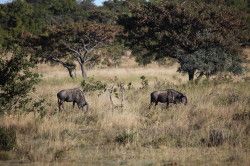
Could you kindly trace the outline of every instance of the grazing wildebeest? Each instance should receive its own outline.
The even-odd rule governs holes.
[[[162,103],[166,103],[168,105],[166,105],[168,108],[170,102],[171,103],[175,103],[173,104],[182,103],[186,105],[187,103],[187,97],[183,94],[175,90],[171,89],[166,89],[168,90],[160,91],[155,91],[151,93],[150,98],[150,104],[149,109],[153,103],[155,103],[155,107],[158,103],[158,102]]]
[[[62,104],[66,101],[67,102],[73,102],[73,109],[75,105],[76,102],[78,107],[78,108],[83,110],[84,106],[86,106],[86,111],[88,111],[88,104],[85,99],[84,94],[79,88],[73,88],[75,89],[71,89],[61,90],[61,91],[57,93],[58,103],[59,111],[61,110],[61,106],[62,106],[64,110],[64,105]]]

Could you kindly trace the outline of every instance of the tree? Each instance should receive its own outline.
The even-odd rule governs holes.
[[[62,64],[66,64],[66,62],[70,62],[72,67],[74,61],[78,62],[81,69],[81,73],[84,78],[88,77],[87,76],[85,66],[88,62],[96,60],[96,54],[93,54],[94,51],[101,47],[113,42],[118,32],[119,34],[120,28],[117,26],[108,25],[90,22],[79,22],[73,23],[67,25],[57,26],[50,27],[47,32],[42,35],[35,37],[31,37],[26,40],[25,45],[33,50],[35,49],[35,52],[38,58],[39,59],[47,61],[56,61]]]
[[[199,78],[204,75],[208,77],[217,73],[218,72],[228,71],[233,73],[238,74],[242,72],[241,62],[242,62],[240,58],[237,56],[235,56],[226,51],[222,48],[218,47],[210,47],[210,48],[198,50],[191,54],[187,56],[180,56],[180,66],[179,71],[183,72],[187,72],[190,70],[195,71],[199,71],[198,75],[198,79]],[[194,73],[188,76],[191,81],[194,77]]]
[[[213,59],[214,63],[221,60],[223,64],[227,59],[228,61],[240,59],[240,39],[245,27],[245,20],[241,18],[242,13],[233,10],[224,6],[201,3],[167,3],[169,2],[155,3],[146,2],[139,7],[131,9],[132,16],[121,16],[118,23],[123,26],[125,30],[124,32],[126,40],[126,44],[131,48],[136,56],[138,62],[145,64],[149,63],[152,61],[161,61],[168,57],[174,58],[182,65],[179,69],[179,71],[187,72],[189,76],[189,80],[193,80],[195,72],[199,72],[201,74],[207,73],[214,74],[221,70],[203,71],[209,68],[202,68],[200,64],[206,64],[206,61],[212,60],[212,58],[198,58],[204,50],[209,53],[204,54],[207,56],[213,55]],[[216,51],[214,48],[222,49],[225,54],[223,54],[224,58],[221,58],[220,52]],[[201,61],[198,65],[194,64],[192,60],[194,57],[196,61]],[[215,57],[219,58],[214,62]],[[190,64],[184,67],[183,64]],[[211,50],[216,52],[211,54]],[[233,67],[235,63],[231,63],[232,67]],[[231,57],[235,55],[235,59]]]
[[[0,6],[0,34],[1,32],[0,38],[1,44],[0,42],[0,47],[4,48],[2,47],[8,48],[12,46],[17,43],[18,38],[24,34],[25,32],[29,32],[36,33],[40,32],[42,28],[42,24],[43,20],[36,17],[34,13],[35,13],[31,4],[30,6],[26,1],[17,0],[13,2],[3,5]]]
[[[97,53],[101,54],[101,57],[99,63],[101,63],[101,64],[109,67],[114,66],[118,67],[121,63],[121,59],[122,55],[124,55],[126,50],[128,50],[121,42],[117,41],[114,42],[102,48],[98,49]]]
[[[25,108],[28,103],[33,99],[28,96],[28,93],[34,89],[34,85],[38,84],[39,79],[39,75],[37,74],[32,72],[31,70],[34,66],[34,64],[30,61],[29,57],[25,56],[25,54],[18,49],[16,49],[11,56],[4,52],[0,58],[0,111],[1,113],[22,108]]]

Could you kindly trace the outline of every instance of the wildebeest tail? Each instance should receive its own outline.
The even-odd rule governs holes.
[[[150,95],[150,99],[149,110],[151,108],[152,104],[152,103],[156,102],[155,95],[154,96],[155,92],[152,92]]]
[[[89,104],[86,102],[85,108],[86,106],[86,112],[90,111],[89,110]]]

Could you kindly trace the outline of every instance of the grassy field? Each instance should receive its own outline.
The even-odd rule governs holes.
[[[198,84],[187,82],[187,76],[176,72],[177,66],[161,67],[154,65],[147,67],[128,67],[90,70],[88,74],[99,80],[109,83],[116,77],[127,85],[130,81],[134,88],[128,89],[126,85],[124,107],[112,108],[107,92],[97,95],[97,92],[91,93],[86,93],[86,98],[90,105],[90,111],[86,114],[76,108],[72,109],[72,103],[66,103],[66,110],[58,113],[56,93],[60,90],[67,88],[80,87],[81,77],[73,80],[68,77],[67,73],[63,68],[40,65],[38,71],[43,74],[43,79],[37,87],[37,92],[32,94],[34,99],[46,98],[46,114],[42,119],[38,113],[6,115],[0,119],[0,125],[16,128],[17,134],[17,147],[12,151],[6,154],[0,153],[0,158],[11,159],[10,161],[0,162],[0,164],[27,164],[31,162],[37,164],[56,164],[70,165],[74,163],[78,165],[177,165],[250,165],[250,88],[248,74],[238,77],[202,81]],[[188,105],[172,105],[167,109],[162,105],[148,109],[150,91],[174,88],[186,94],[188,98]],[[142,89],[141,78],[143,74],[150,84]],[[117,98],[115,104],[120,103]]]

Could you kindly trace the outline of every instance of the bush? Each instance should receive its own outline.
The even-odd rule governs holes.
[[[116,142],[120,144],[126,144],[130,142],[133,142],[135,135],[135,133],[130,131],[123,131],[123,132],[117,135],[115,139],[115,143]]]
[[[149,85],[148,80],[144,75],[140,77],[141,81],[141,89],[144,89],[148,87]]]
[[[93,78],[89,78],[87,79],[82,81],[81,84],[82,87],[84,92],[88,92],[99,91],[106,90],[106,85],[107,87],[106,83],[104,83],[100,81],[98,81]]]
[[[12,128],[0,127],[0,150],[8,151],[13,149],[16,145],[16,133],[14,129],[15,128]]]
[[[211,130],[209,133],[209,140],[208,144],[209,148],[211,146],[218,146],[223,144],[224,140],[223,134],[222,131],[218,130]]]
[[[11,154],[10,156],[9,152],[4,151],[0,151],[0,160],[6,161],[4,160],[10,160],[11,158]]]
[[[39,76],[38,74],[33,72],[31,69],[35,67],[34,63],[31,62],[30,58],[25,55],[24,53],[17,49],[16,49],[11,57],[7,55],[7,53],[3,54],[1,58],[0,59],[0,113],[3,113],[7,111],[17,110],[18,109],[27,110],[27,108],[31,102],[32,98],[28,96],[29,92],[34,91],[34,87],[39,81]]]
[[[205,49],[201,49],[188,56],[180,56],[181,61],[179,71],[187,72],[190,71],[197,71],[202,75],[200,76],[205,75],[208,77],[212,75],[215,75],[216,73],[225,71],[230,72],[236,74],[240,74],[244,71],[241,65],[241,60],[239,55],[230,54],[223,49],[218,47],[213,47]]]

